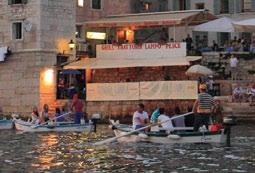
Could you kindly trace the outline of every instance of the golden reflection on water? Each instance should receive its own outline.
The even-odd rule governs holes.
[[[39,169],[46,170],[44,169],[49,169],[53,166],[56,166],[64,164],[62,162],[54,163],[54,161],[56,158],[56,153],[51,153],[49,152],[51,149],[52,148],[59,143],[59,140],[57,135],[55,134],[48,134],[46,135],[37,136],[40,138],[41,143],[37,146],[36,145],[35,150],[40,154],[34,160],[35,163],[32,162],[32,167],[36,167]]]

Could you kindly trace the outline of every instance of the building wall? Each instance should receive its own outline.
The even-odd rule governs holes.
[[[94,20],[97,19],[111,15],[117,15],[131,13],[131,4],[132,0],[102,0],[102,9],[100,10],[96,10],[91,8],[91,0],[86,0],[88,1],[84,1],[84,6],[82,7],[76,7],[76,22],[79,23],[86,21]]]
[[[49,102],[50,106],[54,106],[56,101],[55,90],[47,90],[50,88],[55,88],[55,82],[52,82],[51,85],[44,86],[43,74],[46,69],[54,69],[54,65],[56,65],[56,55],[61,52],[71,53],[68,47],[68,42],[74,38],[75,28],[75,5],[73,1],[65,0],[40,0],[28,0],[28,3],[23,5],[8,5],[8,1],[4,0],[0,0],[0,46],[9,46],[12,51],[12,55],[8,57],[6,61],[0,63],[0,106],[3,110],[3,112],[15,112],[24,115],[28,115],[33,105],[40,107],[45,103],[45,98],[50,98]],[[32,25],[32,30],[28,32],[24,31],[23,30],[24,36],[22,40],[11,40],[11,22],[16,20],[21,21],[28,20]],[[54,80],[57,73],[53,73],[52,79]]]

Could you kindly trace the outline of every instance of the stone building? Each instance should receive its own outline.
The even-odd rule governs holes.
[[[37,106],[41,108],[44,103],[47,103],[51,106],[57,104],[56,99],[56,79],[55,75],[57,62],[57,55],[64,54],[71,59],[75,57],[72,54],[74,53],[70,51],[68,44],[70,40],[75,38],[75,2],[68,0],[0,0],[0,47],[9,47],[12,53],[2,62],[0,62],[0,105],[4,112],[15,112],[23,114],[26,114],[30,112],[33,105]]]

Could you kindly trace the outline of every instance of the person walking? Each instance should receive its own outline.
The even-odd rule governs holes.
[[[193,111],[196,115],[195,116],[194,127],[194,131],[198,131],[200,127],[201,127],[204,125],[208,128],[209,123],[211,114],[214,112],[215,106],[215,102],[213,98],[210,94],[206,93],[207,89],[207,85],[205,84],[201,84],[199,87],[200,95],[199,93],[198,98],[195,102],[193,106]]]

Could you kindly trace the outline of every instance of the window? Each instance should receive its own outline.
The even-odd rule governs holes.
[[[17,4],[26,4],[27,2],[27,0],[8,0],[8,5]]]
[[[91,5],[92,9],[101,9],[102,7],[101,0],[91,0]]]
[[[150,11],[152,4],[148,2],[144,2],[143,5],[143,10],[148,11]]]
[[[179,10],[186,10],[186,0],[179,0]]]
[[[12,23],[12,38],[13,40],[17,40],[22,39],[22,34],[23,36],[22,31],[22,22],[16,22]]]
[[[76,28],[76,38],[81,38],[82,28],[82,26],[81,25],[77,25]]]
[[[57,74],[57,95],[56,93],[57,99],[72,99],[73,95],[76,93],[80,94],[79,95],[79,98],[84,99],[85,99],[86,94],[85,83],[86,82],[85,75],[85,71],[83,70],[65,69],[67,70],[59,70]]]
[[[205,8],[204,3],[196,3],[196,9],[204,9]]]
[[[79,7],[83,7],[84,5],[84,0],[78,0],[78,5]]]
[[[221,0],[221,4],[220,8],[221,6],[220,10],[221,8],[220,13],[229,13],[229,0]]]
[[[242,10],[243,12],[252,11],[252,0],[242,0]]]

